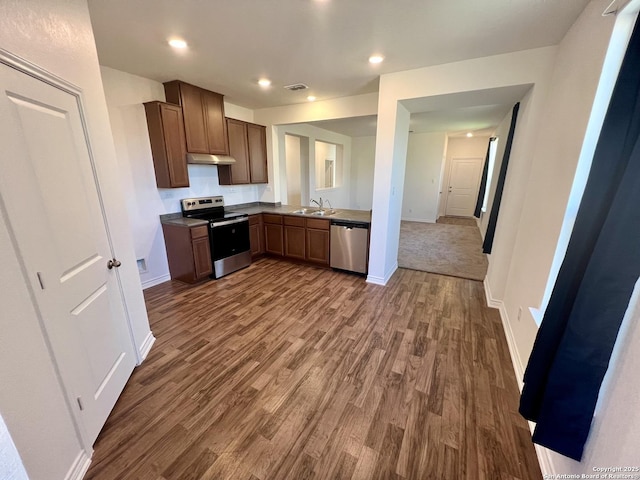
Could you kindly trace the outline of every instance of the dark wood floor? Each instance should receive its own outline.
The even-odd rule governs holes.
[[[145,291],[152,329],[158,339],[147,360],[136,370],[97,441],[88,479],[247,479],[458,479],[525,480],[542,478],[527,425],[517,413],[518,390],[497,310],[486,308],[482,283],[400,268],[386,287],[367,284],[362,277],[266,259],[232,275],[191,288],[171,281]]]

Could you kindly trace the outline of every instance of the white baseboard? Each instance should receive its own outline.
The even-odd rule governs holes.
[[[523,387],[524,367],[522,364],[506,309],[503,301],[493,298],[487,276],[485,276],[484,285],[486,300],[489,307],[498,309],[505,334],[513,367],[515,373],[519,389],[521,392]],[[547,448],[534,444],[538,460],[542,473],[545,478],[556,478],[550,452]],[[528,421],[530,430],[533,432],[534,424]]]
[[[151,279],[141,282],[143,290],[165,282],[170,280],[171,279],[170,274],[167,274]]]
[[[91,463],[91,458],[88,456],[86,451],[82,450],[79,453],[70,469],[65,477],[65,480],[82,480],[88,470]]]
[[[493,298],[488,281],[488,277],[485,277],[484,286],[487,303],[489,307],[498,309],[499,311],[511,358],[520,391],[522,391],[524,370],[517,347],[512,329],[508,317],[507,311],[503,301]]]
[[[385,286],[398,268],[397,260],[389,271],[385,275],[384,277],[380,277],[376,276],[368,275],[365,282],[378,285]]]
[[[145,339],[139,349],[139,361],[138,366],[144,361],[156,339],[152,332],[150,331]]]

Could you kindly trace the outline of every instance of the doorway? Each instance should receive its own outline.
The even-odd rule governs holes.
[[[445,216],[470,217],[473,215],[477,199],[484,159],[482,158],[457,158],[453,157],[451,162],[446,193],[446,200]]]

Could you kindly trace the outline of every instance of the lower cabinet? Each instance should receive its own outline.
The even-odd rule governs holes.
[[[192,227],[170,224],[162,224],[171,278],[188,283],[194,283],[208,277],[213,273],[209,239],[208,225],[201,225]]]
[[[249,215],[249,222],[250,244],[252,258],[254,259],[259,257],[265,253],[264,228],[263,218],[262,214]]]
[[[294,217],[284,216],[284,256],[290,258],[300,260],[306,260],[305,249],[305,219],[300,217]]]
[[[272,214],[263,214],[264,226],[265,250],[267,254],[281,256],[292,260],[305,262],[320,266],[330,266],[330,220],[304,217]]]
[[[265,252],[269,254],[280,256],[284,255],[283,227],[282,222],[282,215],[270,214],[263,214],[265,245]]]
[[[324,266],[330,266],[330,220],[325,219],[305,218],[306,255],[305,260],[308,262]]]

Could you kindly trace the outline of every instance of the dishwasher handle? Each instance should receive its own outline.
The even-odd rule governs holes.
[[[347,229],[359,228],[360,229],[368,229],[369,225],[365,223],[361,222],[355,222],[336,220],[332,220],[331,225],[334,226],[343,227]]]

